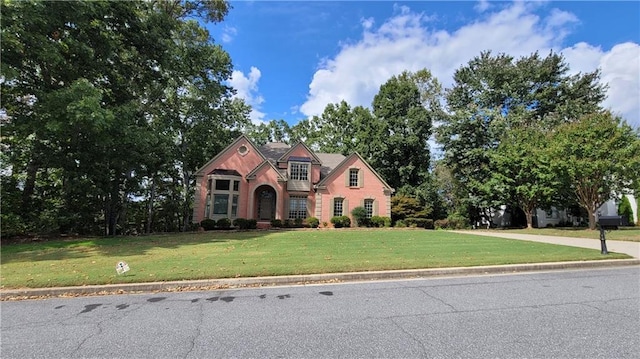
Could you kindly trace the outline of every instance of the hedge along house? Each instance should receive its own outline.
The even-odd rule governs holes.
[[[385,181],[359,154],[354,153],[346,157],[340,154],[315,153],[301,141],[292,146],[282,143],[269,143],[259,148],[243,134],[196,172],[196,191],[194,205],[193,222],[198,223],[207,218],[217,220],[228,217],[232,221],[237,218],[256,219],[261,227],[268,227],[271,220],[318,218],[320,222],[330,222],[331,217],[343,215],[349,216],[352,209],[361,205],[366,209],[368,217],[375,216],[391,217],[390,197],[394,190]]]

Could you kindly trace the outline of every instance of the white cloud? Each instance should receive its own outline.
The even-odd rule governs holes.
[[[474,10],[481,13],[486,11],[487,10],[491,7],[491,5],[488,0],[481,0],[474,6]]]
[[[486,49],[496,53],[504,52],[516,57],[525,56],[537,51],[544,56],[552,51],[562,51],[572,69],[586,72],[601,67],[603,81],[609,82],[608,100],[605,104],[615,111],[622,112],[630,122],[640,125],[638,86],[639,56],[638,44],[631,43],[618,45],[607,51],[582,42],[563,49],[563,41],[580,20],[574,14],[556,9],[545,11],[542,16],[538,10],[545,10],[544,3],[515,2],[494,12],[487,11],[478,19],[452,31],[446,31],[434,27],[433,19],[423,13],[415,13],[405,6],[394,6],[395,15],[377,27],[370,19],[360,20],[363,27],[362,37],[359,41],[342,44],[340,51],[334,56],[322,60],[310,83],[307,99],[300,107],[300,112],[308,116],[321,114],[327,104],[345,100],[353,106],[360,105],[369,106],[380,85],[391,77],[405,70],[414,71],[427,67],[447,88],[453,83],[453,72]],[[485,11],[489,9],[481,1],[476,7]]]
[[[226,43],[230,43],[233,39],[237,33],[237,29],[234,27],[225,26],[225,27],[222,34],[222,42]]]
[[[242,71],[234,70],[231,77],[228,81],[229,85],[235,89],[237,93],[233,96],[243,100],[253,108],[250,114],[250,119],[257,124],[265,122],[264,118],[266,114],[260,111],[261,105],[265,100],[259,92],[258,84],[261,74],[260,70],[252,66],[247,77]]]
[[[620,115],[631,124],[640,128],[640,44],[628,42],[616,45],[608,51],[604,51],[600,48],[582,42],[561,51],[570,65],[572,73],[584,72],[591,72],[597,69],[601,70],[601,81],[608,85],[607,99],[603,102],[605,107]]]

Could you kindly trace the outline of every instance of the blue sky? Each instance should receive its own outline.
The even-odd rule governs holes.
[[[251,115],[254,122],[284,119],[292,125],[309,116],[321,114],[327,104],[346,100],[349,104],[369,106],[380,85],[403,70],[416,71],[423,68],[429,69],[445,87],[451,86],[454,71],[484,50],[507,53],[517,57],[528,55],[535,51],[545,54],[552,50],[563,53],[573,73],[602,69],[602,81],[609,85],[608,98],[604,104],[636,127],[640,127],[640,1],[568,1],[561,2],[433,1],[231,1],[233,8],[223,23],[208,26],[212,37],[231,55],[235,70],[230,83],[237,91],[237,96],[245,99],[254,109]]]

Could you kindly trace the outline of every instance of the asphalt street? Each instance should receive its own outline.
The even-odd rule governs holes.
[[[77,358],[81,357],[138,358],[270,358],[439,357],[488,358],[561,357],[594,358],[639,358],[640,351],[640,267],[635,266],[596,270],[573,270],[505,275],[479,276],[333,284],[169,293],[159,293],[1,302],[1,358]]]

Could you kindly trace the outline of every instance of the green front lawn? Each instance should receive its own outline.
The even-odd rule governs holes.
[[[29,244],[4,245],[1,253],[0,276],[2,288],[42,287],[217,278],[403,269],[491,265],[526,263],[631,258],[623,254],[602,255],[596,250],[453,233],[445,231],[383,229],[367,230],[306,230],[284,231],[217,232],[174,234],[134,237],[102,238],[67,241],[63,240]],[[115,265],[120,261],[126,261],[132,270],[124,275],[116,275]]]
[[[511,229],[500,232],[509,233],[513,233],[539,235],[572,237],[583,238],[589,238],[599,240],[600,230],[590,230],[583,228],[535,228],[533,229]],[[607,240],[616,240],[640,242],[640,227],[622,227],[618,230],[606,231],[605,236]]]

